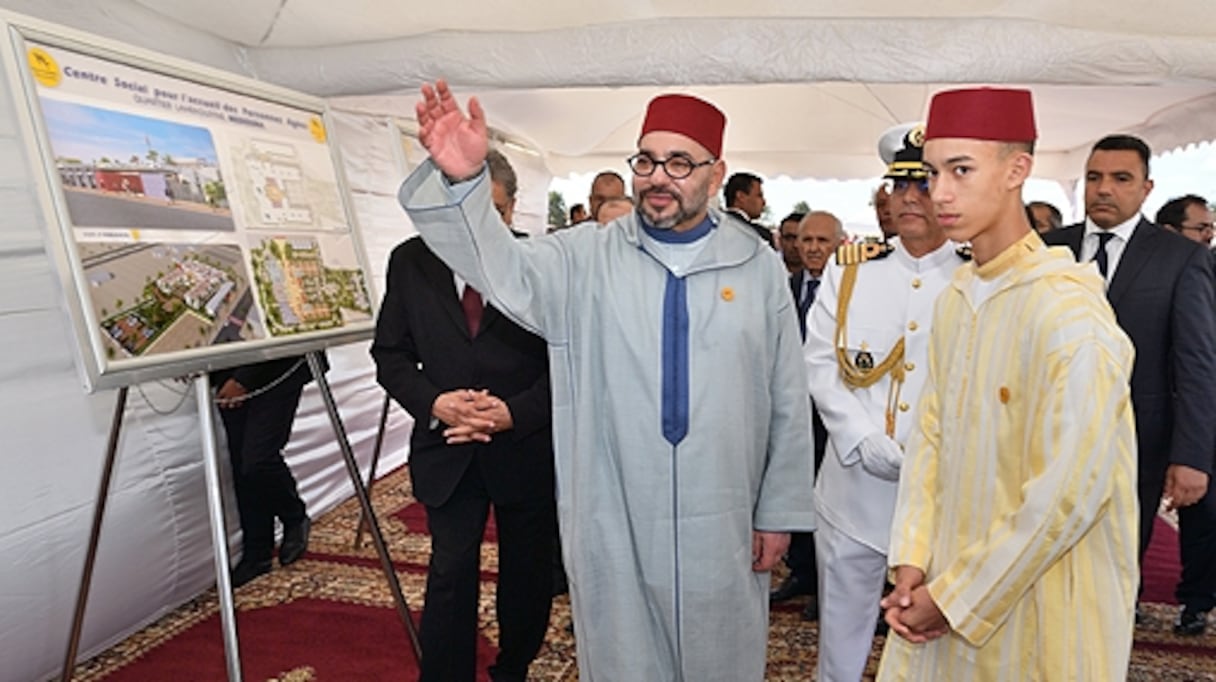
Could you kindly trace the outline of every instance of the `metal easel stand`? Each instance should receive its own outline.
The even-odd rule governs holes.
[[[214,412],[211,408],[210,376],[204,373],[195,379],[196,397],[200,419],[204,452],[204,467],[209,515],[212,535],[217,586],[228,676],[229,682],[239,682],[242,678],[239,653],[239,643],[236,625],[235,608],[230,572],[230,562],[221,487],[219,454],[215,438]]]
[[[371,461],[366,486],[369,496],[376,479],[376,472],[386,430],[387,420],[391,402],[390,396],[385,392]],[[357,526],[356,533],[353,544],[353,550],[360,550],[363,545],[363,536],[367,529],[368,521],[367,517],[361,512],[360,520]]]
[[[81,582],[78,591],[61,677],[61,682],[68,682],[71,678],[75,665],[86,606],[94,568],[99,536],[112,476],[129,387],[123,386],[118,390],[98,493],[95,503],[93,518],[86,550]]]
[[[319,352],[313,351],[306,354],[309,367],[316,381],[331,422],[355,492],[360,504],[363,516],[368,523],[371,535],[399,615],[405,627],[416,661],[421,663],[421,653],[417,630],[414,624],[378,522],[375,516],[367,490],[362,482],[359,470],[322,366]]]
[[[224,511],[219,456],[216,440],[209,379],[205,372],[194,380],[204,455],[204,468],[222,629],[229,682],[241,682],[242,676]],[[318,385],[366,523],[369,528],[400,617],[405,627],[416,661],[421,662],[419,638],[367,492],[361,480],[358,468],[317,352],[309,352],[307,356],[309,367]],[[75,667],[85,612],[94,569],[101,527],[110,488],[129,388],[123,385],[118,392],[90,532],[83,569],[60,680],[69,682]],[[372,481],[382,441],[389,401],[386,394],[372,467]]]
[[[235,618],[235,609],[229,570],[229,559],[224,517],[219,469],[218,451],[216,447],[213,414],[210,408],[210,388],[208,376],[204,374],[194,379],[204,453],[204,468],[216,570],[228,679],[232,682],[239,682],[242,678]],[[129,387],[124,385],[118,391],[101,479],[95,505],[82,575],[61,676],[61,682],[69,682],[75,667],[82,627],[94,569],[100,532],[109,493]]]

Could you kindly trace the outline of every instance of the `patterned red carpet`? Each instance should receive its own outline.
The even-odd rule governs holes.
[[[274,682],[414,680],[417,673],[403,625],[397,617],[390,594],[369,539],[359,551],[352,548],[359,515],[357,502],[350,500],[315,522],[308,556],[287,569],[277,569],[236,591],[243,679]],[[78,666],[73,679],[84,681],[141,682],[167,680],[208,682],[227,679],[215,592],[209,591],[97,657]],[[1202,638],[1179,638],[1170,631],[1176,608],[1165,603],[1148,603],[1146,624],[1137,629],[1130,680],[1167,682],[1216,679],[1216,631]],[[422,510],[409,495],[406,470],[399,470],[378,482],[373,497],[406,597],[416,617],[421,606],[429,544]],[[799,620],[802,604],[796,601],[773,610],[767,680],[793,681],[812,680],[817,647],[817,627]],[[556,600],[546,643],[532,669],[531,680],[577,681],[574,640],[567,630],[571,617],[567,598]],[[1160,521],[1146,565],[1145,601],[1169,602],[1178,575],[1176,531]],[[493,581],[497,567],[496,547],[489,545],[483,549],[480,670],[493,660],[497,631],[493,621]],[[873,673],[881,643],[878,639],[869,672]]]

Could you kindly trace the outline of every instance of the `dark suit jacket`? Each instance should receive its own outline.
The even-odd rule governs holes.
[[[444,504],[469,465],[481,466],[488,493],[495,504],[516,504],[541,496],[554,497],[553,460],[550,429],[551,405],[546,344],[544,340],[522,329],[487,304],[477,336],[471,339],[451,271],[417,236],[396,247],[389,260],[386,292],[379,316],[371,352],[376,363],[378,381],[415,419],[409,459],[414,496],[429,507]],[[442,425],[431,429],[433,400],[442,393],[459,388],[483,388],[506,401],[515,427],[493,435],[489,444],[446,445]]]
[[[1163,476],[1167,464],[1183,464],[1211,474],[1216,446],[1216,423],[1210,416],[1216,405],[1216,316],[1211,256],[1203,246],[1141,219],[1125,247],[1107,293],[1119,324],[1133,342],[1136,356],[1131,381],[1131,395],[1135,416],[1142,478]],[[1079,258],[1084,231],[1084,223],[1044,234],[1043,239],[1048,245],[1067,245]]]
[[[744,224],[756,234],[760,240],[771,248],[778,249],[774,243],[772,231],[760,224],[752,221],[740,208],[729,207],[724,210],[724,214],[732,217],[738,220]]]
[[[824,456],[828,434],[820,416],[812,401],[812,427],[814,442],[813,446],[814,454],[814,471],[817,473]],[[795,308],[801,316],[806,314],[799,306],[799,300],[804,277],[808,276],[806,270],[803,269],[789,276],[789,285]],[[805,318],[800,323],[800,330],[803,335],[803,341],[805,341]]]

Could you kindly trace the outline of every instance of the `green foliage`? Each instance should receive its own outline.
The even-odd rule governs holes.
[[[548,195],[548,225],[558,227],[565,226],[567,221],[567,208],[564,199],[560,193],[556,191],[550,191]]]
[[[203,192],[208,202],[214,206],[218,206],[222,202],[226,200],[226,190],[222,181],[213,181],[204,183]]]
[[[794,206],[792,210],[793,212],[808,213],[812,210],[808,203],[804,200],[799,200]]]

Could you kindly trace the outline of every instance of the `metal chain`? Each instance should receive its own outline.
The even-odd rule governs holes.
[[[234,398],[224,401],[231,404],[239,404],[246,401],[263,394],[271,390],[288,379],[304,364],[305,359],[301,358],[294,363],[288,370],[271,382],[256,390],[248,392],[241,396]],[[212,402],[218,405],[221,401],[217,398],[213,398]]]
[[[184,404],[189,397],[190,393],[188,390],[178,391],[169,384],[163,381],[156,381],[160,386],[166,390],[179,396],[177,403],[167,410],[162,409],[157,407],[145,392],[143,384],[136,384],[136,390],[143,401],[153,413],[163,416],[168,416],[177,412]]]
[[[137,393],[152,412],[158,415],[167,416],[174,414],[182,407],[192,393],[188,390],[177,391],[171,384],[161,380],[156,383],[166,390],[179,396],[177,403],[167,410],[157,407],[145,392],[142,383],[135,385]],[[294,363],[291,367],[273,381],[258,389],[235,398],[223,401],[231,405],[237,405],[268,392],[288,379],[304,364],[305,360],[301,358]],[[212,397],[212,402],[217,405],[221,403],[220,399]],[[196,379],[199,374],[190,374],[187,378]]]

